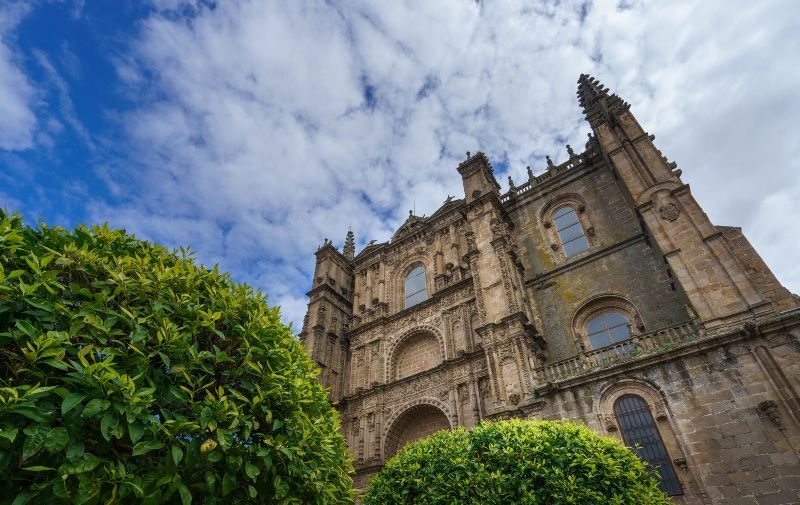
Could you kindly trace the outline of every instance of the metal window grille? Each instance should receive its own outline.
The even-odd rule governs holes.
[[[614,405],[614,411],[620,427],[625,444],[633,449],[641,459],[647,462],[651,472],[658,478],[661,489],[670,496],[682,495],[683,491],[675,472],[653,417],[647,404],[641,397],[634,395],[624,395],[617,400]]]

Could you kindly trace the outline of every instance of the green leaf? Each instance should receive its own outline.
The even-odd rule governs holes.
[[[208,452],[207,459],[209,462],[215,463],[223,459],[223,454],[219,451],[214,451],[209,453]]]
[[[176,466],[179,464],[183,457],[183,452],[182,450],[179,446],[175,445],[177,446],[172,446],[171,450],[172,456],[173,461]]]
[[[118,419],[112,413],[108,412],[104,416],[101,421],[101,434],[107,441],[111,440],[112,435],[111,431],[117,427],[118,423]]]
[[[95,398],[95,399],[90,400],[84,409],[82,415],[83,417],[88,418],[93,417],[99,413],[105,410],[110,406],[110,402],[100,399]]]
[[[24,491],[19,493],[11,504],[12,505],[25,505],[31,498],[37,494],[31,491]]]
[[[164,447],[164,444],[159,441],[155,440],[150,440],[142,442],[136,444],[133,449],[132,454],[134,456],[145,454],[150,451],[160,449]]]
[[[187,505],[191,504],[192,500],[192,496],[188,488],[185,484],[181,483],[178,488],[182,501],[182,505]]]
[[[29,322],[24,320],[19,319],[15,321],[15,326],[29,337],[34,340],[39,333]]]
[[[37,427],[33,428],[26,428],[24,432],[26,436],[23,446],[22,457],[22,461],[25,461],[38,452],[42,447],[44,443],[46,434],[46,428],[42,427]]]
[[[11,460],[11,453],[8,451],[4,450],[0,450],[0,472],[1,474]]]
[[[56,470],[54,468],[43,466],[30,466],[28,467],[23,467],[23,470],[35,472],[39,472],[50,471]]]
[[[65,363],[63,361],[51,358],[49,359],[42,360],[42,363],[46,364],[55,368],[62,370],[68,370],[69,366]]]
[[[0,428],[0,437],[7,439],[10,443],[14,441],[19,430],[15,427],[8,428]]]
[[[8,412],[19,414],[27,418],[39,423],[46,423],[50,420],[37,409],[33,407],[23,405],[19,405],[11,408]]]
[[[211,408],[206,406],[201,410],[200,419],[199,418],[201,428],[205,428],[213,417],[213,412]]]
[[[237,484],[236,477],[231,474],[226,472],[223,477],[222,484],[222,492],[223,496],[227,495],[236,488]]]
[[[79,474],[91,471],[98,465],[101,463],[101,460],[89,453],[83,453],[75,462],[63,464],[58,470],[60,474],[65,475]]]
[[[248,462],[245,466],[245,472],[250,479],[254,481],[255,481],[259,474],[260,474],[260,470],[257,466],[253,464]]]
[[[129,435],[132,443],[135,444],[140,440],[144,432],[144,429],[142,423],[138,421],[134,421],[136,422],[129,423],[128,428]]]
[[[69,437],[67,429],[62,427],[54,428],[49,431],[44,441],[44,447],[50,451],[53,452],[61,451],[68,444]]]
[[[82,456],[84,452],[84,444],[78,441],[70,443],[66,450],[65,455],[68,461],[73,462]]]

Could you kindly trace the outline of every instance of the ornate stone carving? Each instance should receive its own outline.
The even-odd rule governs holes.
[[[501,364],[510,362],[514,361],[514,353],[512,345],[509,342],[498,349],[498,359]]]
[[[664,203],[658,207],[658,212],[662,218],[668,221],[672,221],[676,220],[680,213],[678,205],[673,202],[669,201]]]
[[[664,407],[663,403],[660,401],[654,402],[653,407],[653,412],[654,416],[657,421],[663,421],[667,419],[667,414]]]
[[[458,398],[461,403],[465,403],[469,401],[469,388],[466,383],[462,383],[458,385],[457,390]]]
[[[481,377],[478,381],[478,387],[479,393],[482,398],[488,397],[490,394],[490,388],[489,381],[488,377]]]

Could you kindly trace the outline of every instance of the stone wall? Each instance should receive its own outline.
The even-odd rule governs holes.
[[[400,379],[433,368],[442,362],[442,358],[439,344],[435,336],[425,333],[420,333],[407,338],[399,345],[394,358],[395,362],[394,367],[394,379]]]
[[[526,282],[532,302],[539,316],[536,324],[548,343],[548,360],[560,360],[577,353],[573,321],[580,308],[595,298],[605,295],[617,295],[628,299],[641,317],[644,331],[680,323],[691,317],[686,308],[688,302],[674,282],[662,257],[649,243],[636,217],[608,167],[601,164],[578,169],[573,174],[565,173],[552,183],[556,189],[532,190],[517,202],[511,212],[519,242],[522,262],[526,267]],[[569,195],[581,202],[593,230],[589,251],[567,258],[560,257],[549,245],[552,240],[540,217],[547,206]]]
[[[797,369],[800,362],[800,329],[752,336],[743,330],[719,342],[698,343],[676,356],[662,355],[656,363],[629,366],[624,370],[610,370],[596,378],[588,377],[563,384],[557,392],[542,396],[540,411],[531,415],[548,419],[568,419],[586,423],[597,432],[621,438],[620,429],[613,412],[612,400],[626,393],[642,396],[651,408],[685,494],[679,501],[685,503],[783,504],[800,502],[800,427],[796,410],[800,376]]]
[[[397,419],[388,433],[384,441],[384,451],[387,458],[392,456],[407,443],[426,437],[440,430],[451,428],[450,424],[445,414],[436,407],[429,405],[420,405],[406,411],[401,417]]]
[[[786,288],[782,286],[761,257],[742,233],[741,228],[736,227],[716,226],[717,230],[721,232],[725,241],[745,270],[758,291],[773,304],[774,310],[783,310],[795,306],[797,302]]]

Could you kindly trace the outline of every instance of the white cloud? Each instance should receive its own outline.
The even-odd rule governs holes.
[[[34,110],[36,98],[36,90],[24,73],[18,60],[19,56],[13,49],[13,31],[31,7],[21,2],[13,2],[0,6],[0,119],[0,149],[11,150],[23,150],[33,147],[37,122]]]
[[[565,160],[564,142],[581,149],[588,131],[574,96],[578,74],[589,71],[622,95],[668,157],[678,161],[699,200],[717,224],[741,225],[786,285],[800,292],[800,271],[796,268],[800,149],[793,122],[800,112],[799,90],[800,12],[790,0],[739,5],[734,10],[726,1],[640,2],[555,2],[533,7],[527,2],[345,2],[336,6],[326,2],[218,2],[213,10],[201,3],[167,1],[145,22],[128,59],[118,62],[120,77],[144,99],[140,108],[122,118],[133,141],[134,166],[104,166],[104,175],[132,194],[123,208],[96,207],[94,214],[164,243],[191,243],[205,261],[218,261],[237,278],[264,288],[297,325],[302,319],[314,250],[325,236],[340,242],[350,224],[361,242],[388,239],[416,200],[416,212],[431,214],[448,194],[462,194],[456,167],[466,151],[484,150],[493,160],[508,160],[510,173],[520,182],[529,163],[542,171],[544,155]]]

